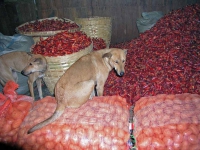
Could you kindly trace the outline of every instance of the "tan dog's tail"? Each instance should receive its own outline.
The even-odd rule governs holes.
[[[40,129],[45,126],[53,122],[59,118],[64,112],[65,108],[60,105],[62,107],[57,107],[55,111],[51,117],[36,125],[30,129],[29,129],[27,133],[29,134],[39,129]]]

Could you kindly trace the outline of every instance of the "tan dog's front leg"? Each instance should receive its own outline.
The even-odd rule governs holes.
[[[104,86],[105,82],[97,82],[96,90],[97,94],[97,96],[103,96]]]
[[[34,94],[33,85],[33,81],[29,79],[28,80],[28,84],[31,96],[31,98],[32,96],[34,100],[35,99]]]
[[[42,80],[43,79],[40,78],[36,79],[36,83],[39,95],[40,99],[44,98],[43,97],[42,90]]]
[[[36,73],[33,73],[29,75],[28,78],[28,83],[31,96],[31,98],[32,96],[34,100],[35,99],[34,95],[33,84],[36,80],[37,78]]]
[[[97,88],[97,96],[103,96],[103,93],[104,87],[101,87]],[[98,87],[98,86],[97,85],[97,87]]]
[[[95,88],[91,93],[89,99],[91,100],[95,95]]]

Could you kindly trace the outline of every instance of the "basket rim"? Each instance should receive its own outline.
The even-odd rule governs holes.
[[[108,23],[111,27],[112,22],[111,17],[92,17],[90,18],[75,18],[76,23],[82,26],[82,25],[86,25],[90,24],[95,25],[100,25],[104,24],[108,25]]]
[[[87,50],[91,52],[93,49],[93,43],[91,40],[91,43],[88,47],[84,47],[86,48],[80,50],[77,52],[75,52],[71,54],[67,54],[63,56],[46,56],[42,55],[47,59],[48,62],[48,60],[52,62],[50,63],[67,63],[65,62],[69,60],[68,59],[75,57],[76,57],[77,54],[84,53],[84,51],[88,51]],[[30,50],[31,54],[32,52],[33,47],[37,44],[35,44],[31,46]]]
[[[37,20],[30,21],[22,24],[17,27],[16,28],[15,30],[17,33],[29,36],[49,36],[54,35],[60,32],[68,31],[70,32],[74,32],[78,30],[80,30],[81,26],[75,22],[71,20],[66,18],[51,17],[49,18],[37,19],[40,21],[48,19],[49,20],[59,20],[63,21],[63,20],[73,23],[75,23],[80,27],[66,30],[62,30],[50,31],[31,31],[27,32],[23,31],[20,31],[19,28],[30,23],[32,23],[36,21]]]
[[[107,17],[97,16],[91,16],[89,17],[78,17],[75,19],[111,19],[111,17]]]

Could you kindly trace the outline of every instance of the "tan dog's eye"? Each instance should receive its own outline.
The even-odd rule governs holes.
[[[125,61],[126,60],[121,61],[124,63]]]
[[[32,63],[28,64],[31,65],[32,65]]]
[[[115,63],[118,63],[118,61],[115,61]]]

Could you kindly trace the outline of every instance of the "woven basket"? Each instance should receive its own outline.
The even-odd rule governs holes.
[[[81,26],[81,28],[80,30],[84,32],[89,36],[93,38],[102,38],[106,43],[107,48],[109,48],[111,39],[112,26],[112,22],[110,17],[99,17],[95,16],[97,17],[83,18],[77,18],[76,17],[75,22]]]
[[[48,64],[48,68],[46,73],[45,74],[44,81],[47,87],[51,94],[54,94],[54,91],[55,85],[60,77],[61,77],[70,66],[81,57],[91,52],[93,48],[93,44],[91,44],[91,45],[84,49],[79,51],[79,52],[74,53],[69,55],[53,57],[49,57],[45,56],[46,59]]]
[[[28,22],[21,25],[16,28],[16,32],[23,35],[32,36],[35,43],[36,43],[41,40],[39,39],[41,38],[45,39],[48,38],[50,36],[54,35],[61,32],[66,31],[66,30],[61,30],[51,31],[44,31],[28,32],[24,32],[19,30],[19,28],[27,24],[35,22],[35,19],[34,21]],[[52,20],[59,20],[67,22],[76,23],[71,20],[64,18],[60,19],[62,18],[54,17],[52,17],[50,18],[39,19],[38,21],[47,20],[45,19]],[[80,31],[80,29],[81,27],[77,24],[79,27],[80,28],[76,28],[67,30],[67,31],[69,32],[73,32]]]

